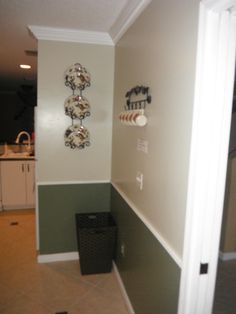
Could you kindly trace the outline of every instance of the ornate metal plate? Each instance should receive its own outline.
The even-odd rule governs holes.
[[[84,96],[76,95],[70,95],[66,100],[64,104],[65,108],[65,114],[69,116],[73,119],[79,119],[81,120],[88,116],[90,116],[90,106],[88,101]]]
[[[78,149],[82,149],[90,145],[90,135],[88,129],[81,125],[72,125],[66,130],[64,138],[65,138],[65,145],[68,146],[73,149],[78,148]]]
[[[91,81],[90,75],[86,69],[87,68],[83,67],[80,63],[75,63],[75,64],[69,67],[65,72],[65,85],[70,87],[73,90],[79,89],[81,91],[85,89],[85,87],[90,86],[90,79]]]

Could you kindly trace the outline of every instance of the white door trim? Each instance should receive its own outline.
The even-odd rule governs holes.
[[[220,234],[222,219],[228,148],[231,117],[235,61],[236,37],[236,18],[233,11],[236,6],[236,0],[209,0],[200,2],[199,30],[197,60],[197,66],[192,133],[190,162],[186,219],[183,262],[181,277],[178,314],[210,314],[212,310],[217,265]],[[200,263],[208,263],[208,273],[200,275]]]

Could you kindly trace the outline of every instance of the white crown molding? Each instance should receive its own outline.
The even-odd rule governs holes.
[[[152,0],[140,0],[138,4],[136,0],[132,0],[128,2],[128,3],[121,12],[117,19],[110,29],[109,33],[115,45],[118,41],[126,31],[134,22],[138,17],[151,1]]]
[[[46,40],[57,41],[70,42],[81,43],[94,44],[114,46],[115,44],[132,24],[151,1],[152,0],[130,0],[127,4],[123,9],[118,17],[115,22],[110,29],[109,33],[105,32],[101,32],[78,30],[74,29],[58,28],[40,26],[32,25],[28,25],[28,28],[35,38],[39,40]]]
[[[113,46],[114,44],[109,34],[105,32],[99,32],[87,31],[71,29],[57,28],[37,26],[32,25],[28,25],[28,28],[35,38],[39,40],[45,40],[58,41],[69,42],[82,43],[93,44],[106,45]]]

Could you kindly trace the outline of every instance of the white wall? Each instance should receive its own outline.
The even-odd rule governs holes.
[[[38,48],[38,100],[36,130],[37,172],[37,179],[39,182],[78,181],[89,181],[110,180],[111,156],[112,110],[113,96],[114,60],[114,47],[107,46],[70,43],[66,42],[44,41],[39,41]],[[91,86],[84,90],[83,95],[89,100],[91,107],[91,116],[85,119],[83,123],[90,131],[91,141],[91,146],[82,150],[74,150],[65,146],[64,141],[64,132],[71,124],[71,120],[64,112],[64,100],[73,93],[70,88],[64,85],[64,72],[68,67],[76,62],[80,63],[87,68],[91,75]]]
[[[185,219],[191,131],[195,73],[197,34],[198,21],[199,1],[154,0],[145,10],[117,44],[116,51],[115,74],[115,83],[113,143],[113,153],[112,180],[135,206],[141,214],[168,244],[179,258],[182,258],[184,228]],[[117,118],[119,112],[123,110],[125,103],[125,92],[137,85],[145,85],[151,87],[152,103],[147,105],[148,125],[142,128],[121,125]],[[145,154],[136,150],[137,138],[148,140],[149,153]],[[144,174],[144,186],[142,192],[138,189],[135,179],[138,170]]]

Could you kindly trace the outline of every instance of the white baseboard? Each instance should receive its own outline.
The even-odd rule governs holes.
[[[222,261],[226,261],[236,259],[236,252],[230,252],[224,253],[220,251],[219,253],[219,257]]]
[[[113,262],[113,268],[119,284],[121,291],[122,294],[124,298],[129,314],[135,314],[133,307],[127,293],[124,285],[120,275],[117,267],[114,261]]]
[[[46,185],[74,185],[91,184],[99,184],[110,183],[110,181],[108,180],[90,180],[84,181],[78,180],[80,181],[73,180],[75,181],[39,181],[35,184],[37,184],[37,186]]]
[[[22,205],[15,204],[17,205],[3,205],[2,208],[4,210],[16,210],[27,209],[31,209],[35,208],[35,204],[25,205],[20,204]]]
[[[67,253],[60,253],[52,254],[38,255],[37,259],[38,263],[47,263],[51,262],[64,261],[77,260],[79,259],[79,255],[78,252],[69,252]]]

